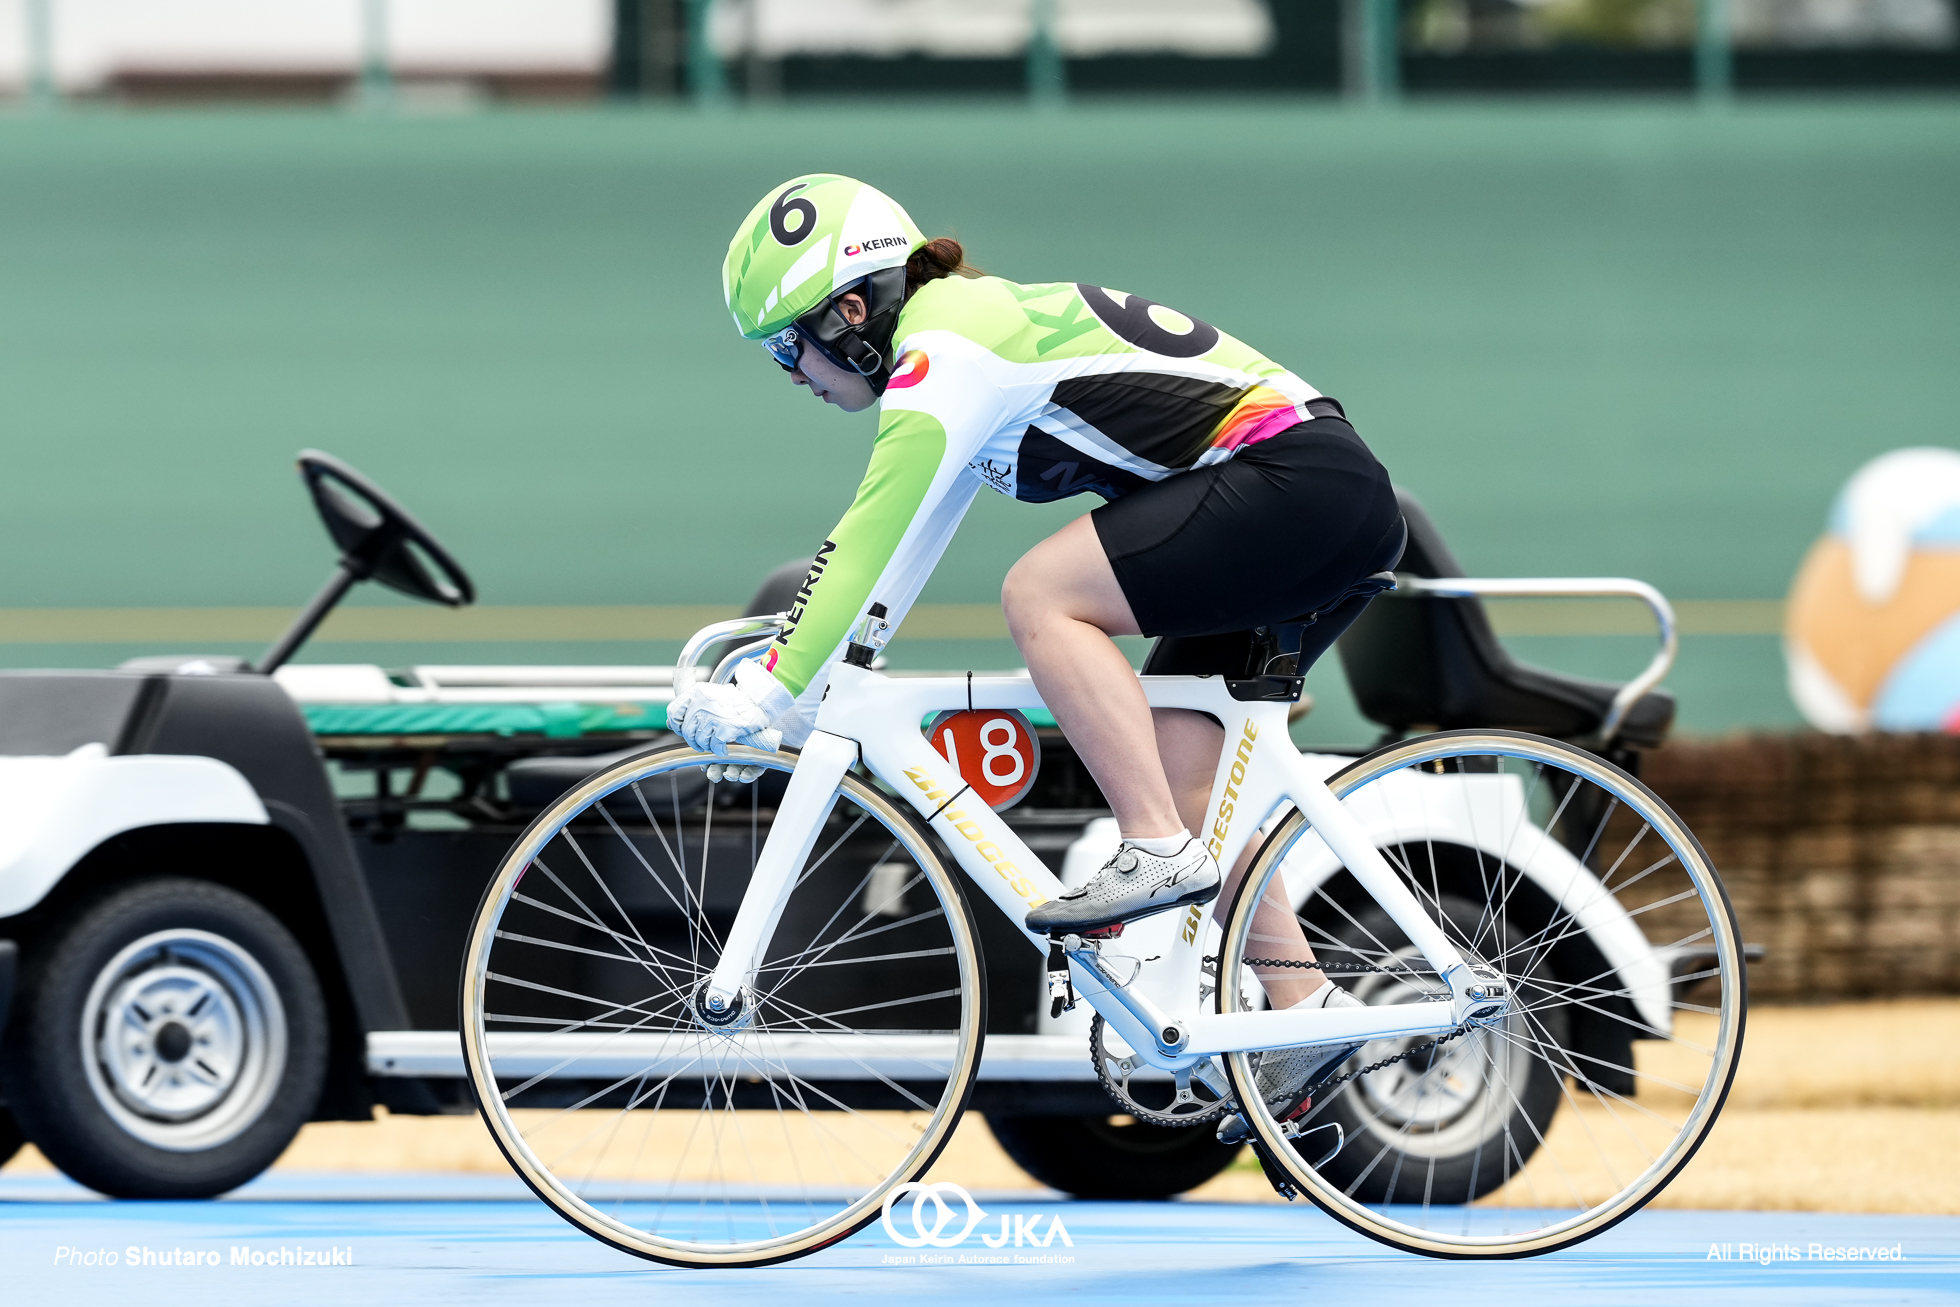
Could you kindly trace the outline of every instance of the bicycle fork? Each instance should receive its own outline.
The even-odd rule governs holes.
[[[856,743],[822,732],[812,734],[794,768],[716,967],[695,997],[696,1014],[705,1024],[726,1029],[746,1025],[753,1015],[745,995],[776,928],[790,892],[837,800],[840,783],[858,758]]]

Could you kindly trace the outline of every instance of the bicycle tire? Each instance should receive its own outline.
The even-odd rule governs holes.
[[[609,1246],[665,1265],[755,1267],[805,1256],[875,1221],[890,1190],[922,1176],[950,1139],[970,1096],[985,1034],[984,967],[973,919],[959,881],[911,810],[853,774],[843,778],[820,836],[790,892],[769,953],[755,975],[747,1026],[707,1027],[688,999],[714,965],[719,938],[741,897],[727,876],[761,849],[763,800],[778,795],[797,755],[734,748],[726,759],[673,747],[622,761],[563,795],[526,829],[497,868],[474,919],[458,991],[466,1073],[487,1127],[516,1173],[563,1219]],[[754,784],[699,784],[701,768],[733,761],[766,769]],[[668,814],[647,797],[660,781],[674,799]],[[698,875],[686,824],[699,820]],[[750,828],[729,833],[726,820],[747,811]],[[828,1160],[828,1179],[807,1172]],[[894,1012],[920,1028],[892,1025]]]
[[[1305,1142],[1298,1149],[1256,1091],[1257,1055],[1235,1052],[1222,1060],[1270,1160],[1316,1205],[1349,1228],[1404,1251],[1453,1260],[1538,1256],[1583,1242],[1633,1215],[1682,1171],[1712,1128],[1735,1076],[1744,1031],[1746,977],[1734,912],[1719,876],[1694,836],[1657,795],[1624,770],[1572,745],[1513,731],[1452,731],[1391,744],[1347,766],[1326,783],[1372,829],[1391,864],[1460,947],[1505,971],[1514,995],[1509,1014],[1440,1048],[1423,1039],[1375,1041],[1343,1065],[1349,1071],[1402,1051],[1413,1057],[1324,1091],[1293,1127],[1360,1122],[1334,1157],[1315,1167],[1301,1154],[1325,1149]],[[1246,960],[1274,950],[1249,938],[1268,884],[1294,858],[1282,887],[1322,960],[1355,994],[1392,992],[1376,1001],[1419,1001],[1433,980],[1336,965],[1337,961],[1421,971],[1420,957],[1366,899],[1294,809],[1277,823],[1245,875],[1225,920],[1218,1007],[1264,994]],[[1498,851],[1448,813],[1451,802],[1479,818],[1488,835],[1513,822]],[[1589,874],[1549,894],[1545,878],[1574,863]],[[1458,905],[1467,888],[1479,916],[1472,931]],[[1535,1075],[1519,1077],[1520,1053],[1537,1063]],[[1518,1204],[1563,1186],[1555,1201]],[[1600,1055],[1623,1039],[1625,1057]],[[1623,932],[1638,929],[1647,953]],[[1502,1159],[1501,1175],[1478,1170]]]

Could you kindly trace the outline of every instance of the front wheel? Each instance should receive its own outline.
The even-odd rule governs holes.
[[[910,811],[875,787],[847,774],[796,876],[762,959],[733,1013],[708,1012],[701,992],[741,905],[796,755],[732,749],[733,759],[765,769],[753,783],[707,782],[705,767],[730,760],[677,747],[632,758],[591,778],[547,808],[504,857],[476,914],[460,985],[466,1071],[492,1136],[527,1185],[567,1221],[611,1246],[658,1262],[687,1266],[759,1266],[821,1249],[878,1218],[888,1193],[925,1173],[956,1127],[974,1081],[984,1032],[984,972],[975,927],[959,885]]]
[[[1389,746],[1351,765],[1327,783],[1463,957],[1499,970],[1511,995],[1508,1011],[1440,1042],[1430,1037],[1373,1041],[1338,1069],[1352,1078],[1329,1086],[1286,1123],[1254,1093],[1257,1053],[1224,1059],[1238,1098],[1271,1158],[1311,1200],[1350,1228],[1407,1251],[1448,1258],[1514,1258],[1560,1250],[1606,1230],[1650,1201],[1685,1166],[1713,1125],[1736,1070],[1743,1031],[1745,980],[1735,917],[1715,870],[1690,832],[1650,789],[1601,758],[1555,741],[1504,730],[1434,734]],[[1447,1000],[1447,989],[1407,938],[1295,810],[1278,823],[1250,867],[1224,924],[1219,1010],[1264,1005],[1260,977],[1301,972],[1262,963],[1289,960],[1277,924],[1290,909],[1328,977],[1369,1006]],[[1342,1147],[1324,1158],[1328,1124],[1341,1125]]]

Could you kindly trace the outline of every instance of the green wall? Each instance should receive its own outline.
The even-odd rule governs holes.
[[[766,568],[819,542],[860,476],[873,420],[818,409],[730,328],[719,301],[718,262],[732,224],[773,181],[820,167],[863,175],[902,199],[928,232],[955,231],[987,269],[1022,280],[1089,279],[1166,300],[1243,337],[1341,399],[1398,479],[1422,496],[1475,572],[1635,574],[1684,599],[1780,596],[1838,484],[1862,460],[1892,447],[1960,438],[1960,103],[1753,104],[1717,114],[1674,105],[1431,106],[1376,114],[1279,101],[1090,107],[1052,115],[996,106],[841,105],[715,116],[651,110],[392,118],[326,114],[91,114],[0,120],[0,608],[297,604],[325,572],[326,551],[289,466],[294,450],[317,444],[363,467],[423,516],[475,572],[487,604],[738,603]],[[1793,721],[1772,636],[1690,637],[1675,679],[1694,729]],[[1038,509],[983,497],[925,598],[988,601],[1011,557],[1089,502]],[[662,648],[317,646],[317,659],[656,658]],[[1529,657],[1602,672],[1639,665],[1640,640],[1533,638]],[[12,644],[0,662],[106,664],[132,649]],[[902,662],[1012,661],[1011,646],[922,642]],[[1330,702],[1327,731],[1362,730]]]

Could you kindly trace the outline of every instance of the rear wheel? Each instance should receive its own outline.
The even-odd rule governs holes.
[[[1648,1203],[1687,1163],[1714,1123],[1738,1065],[1746,988],[1735,919],[1720,880],[1696,840],[1659,798],[1624,771],[1583,750],[1523,733],[1463,730],[1402,741],[1353,764],[1327,783],[1364,826],[1424,911],[1467,958],[1501,971],[1511,997],[1506,1013],[1447,1039],[1378,1040],[1344,1065],[1349,1070],[1392,1056],[1402,1061],[1322,1092],[1298,1121],[1282,1125],[1250,1087],[1255,1055],[1229,1054],[1224,1063],[1253,1129],[1299,1189],[1344,1224],[1398,1248],[1445,1258],[1511,1258],[1555,1251],[1600,1233]],[[1263,1001],[1253,960],[1285,951],[1251,926],[1267,892],[1291,905],[1327,974],[1370,1006],[1448,999],[1440,979],[1296,811],[1280,821],[1249,869],[1225,923],[1219,1009]],[[1323,1162],[1330,1131],[1301,1135],[1333,1122],[1343,1127],[1345,1145]]]
[[[1178,1128],[1148,1124],[1127,1116],[1006,1115],[989,1112],[985,1117],[991,1131],[1009,1157],[1039,1182],[1079,1198],[1162,1200],[1198,1187],[1230,1166],[1241,1149],[1219,1143],[1212,1127]]]
[[[705,767],[730,761],[678,747],[627,760],[583,783],[545,811],[506,856],[487,890],[467,948],[460,992],[466,1071],[493,1137],[524,1181],[566,1220],[613,1247],[671,1265],[754,1266],[790,1259],[826,1246],[876,1219],[889,1192],[922,1175],[950,1138],[973,1084],[984,1031],[984,974],[976,932],[958,883],[908,809],[854,775],[844,777],[734,1018],[708,1019],[700,996],[748,885],[795,755],[732,749],[733,759],[766,769],[753,784],[706,783]]]
[[[1506,1153],[1513,1149],[1527,1164],[1550,1125],[1561,1100],[1561,1079],[1551,1060],[1530,1055],[1531,1025],[1528,1016],[1516,1012],[1497,1027],[1478,1029],[1431,1050],[1429,1037],[1375,1040],[1364,1045],[1347,1066],[1371,1065],[1418,1049],[1411,1057],[1356,1080],[1352,1092],[1329,1095],[1321,1121],[1340,1124],[1346,1144],[1318,1168],[1323,1178],[1360,1200],[1372,1204],[1419,1204],[1427,1191],[1473,1202],[1500,1188],[1515,1169]],[[1423,966],[1419,954],[1378,907],[1332,923],[1319,951],[1326,960],[1392,957],[1413,968]],[[1366,972],[1337,980],[1369,1005],[1424,1002],[1424,987],[1409,977]],[[1512,976],[1541,994],[1551,973],[1543,959],[1521,954],[1515,945],[1525,932],[1498,918],[1487,932],[1505,956],[1522,956],[1531,977]],[[1453,940],[1468,941],[1479,937],[1479,911],[1466,900],[1444,892],[1439,901]],[[1556,1047],[1571,1047],[1569,1013],[1549,1002],[1539,1019]],[[1408,852],[1394,849],[1390,854],[1405,862]]]

